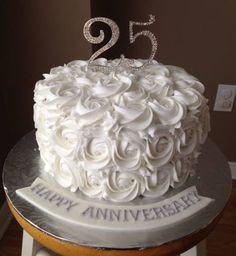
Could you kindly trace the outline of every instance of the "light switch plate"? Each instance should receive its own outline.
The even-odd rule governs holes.
[[[232,111],[235,98],[236,90],[236,85],[231,85],[219,84],[218,87],[216,98],[215,100],[214,111],[221,111],[230,112]]]

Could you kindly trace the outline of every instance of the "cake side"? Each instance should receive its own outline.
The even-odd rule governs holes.
[[[61,186],[69,188],[73,192],[80,190],[89,197],[102,198],[113,201],[122,202],[130,201],[141,195],[147,197],[158,197],[165,194],[170,188],[174,188],[183,184],[190,174],[194,173],[194,167],[200,151],[200,145],[204,143],[210,129],[209,120],[209,111],[206,99],[203,95],[205,87],[195,78],[182,69],[174,66],[165,66],[154,61],[139,71],[132,71],[120,66],[118,70],[107,73],[93,71],[88,65],[88,61],[74,61],[66,65],[52,69],[49,74],[44,75],[45,79],[36,83],[35,90],[34,120],[36,129],[36,136],[42,160],[45,164],[45,171],[49,172]],[[119,60],[108,61],[104,59],[96,59],[97,63],[107,66],[117,66]],[[134,64],[138,66],[142,64],[143,60],[135,60]]]

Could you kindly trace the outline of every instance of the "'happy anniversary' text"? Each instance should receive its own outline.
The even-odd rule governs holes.
[[[201,197],[199,197],[196,191],[189,191],[184,194],[177,197],[173,200],[158,203],[158,206],[148,207],[149,208],[142,206],[129,208],[129,206],[115,207],[111,208],[104,206],[104,205],[100,207],[96,204],[92,205],[88,205],[82,204],[66,197],[47,187],[40,183],[39,183],[31,187],[31,191],[36,195],[42,199],[46,201],[51,205],[55,206],[55,208],[63,208],[68,215],[72,211],[77,211],[80,216],[86,218],[90,219],[106,221],[111,222],[127,222],[148,221],[152,221],[165,218],[176,215],[192,207],[201,201]]]

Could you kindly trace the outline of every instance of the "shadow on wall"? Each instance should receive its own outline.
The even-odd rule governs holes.
[[[0,120],[1,118],[0,127],[0,170],[1,170],[5,159],[7,153],[10,149],[10,147],[8,143],[9,136],[8,129],[8,124],[6,120],[5,110],[4,105],[2,100],[0,100]],[[0,185],[0,210],[4,200],[4,195],[3,191]],[[2,178],[1,171],[0,172],[0,184],[2,184]],[[2,93],[1,91],[2,87],[0,87],[0,99],[2,99]]]
[[[1,50],[1,69],[2,73],[1,77],[0,98],[1,110],[0,114],[1,121],[0,125],[1,143],[0,154],[1,164],[0,169],[7,153],[14,144],[26,133],[33,129],[33,91],[36,81],[42,79],[42,74],[49,72],[51,67],[62,65],[75,59],[88,59],[91,54],[91,47],[83,37],[83,25],[90,17],[90,1],[86,0],[75,0],[67,1],[61,0],[39,1],[22,0],[18,1],[1,1],[0,11],[1,33],[2,34],[1,41],[2,45]]]

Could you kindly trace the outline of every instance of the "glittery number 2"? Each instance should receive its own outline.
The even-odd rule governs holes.
[[[112,35],[108,43],[102,47],[98,50],[91,56],[89,61],[90,63],[95,59],[101,54],[111,48],[117,41],[120,33],[119,28],[116,23],[112,20],[107,18],[101,17],[97,17],[89,20],[85,23],[83,32],[85,37],[90,43],[94,44],[98,44],[104,41],[104,36],[105,38],[104,31],[102,30],[100,30],[100,32],[99,36],[95,37],[91,35],[90,30],[91,25],[95,22],[102,22],[108,25],[110,28],[112,32]]]
[[[142,26],[147,26],[153,24],[155,21],[155,16],[151,15],[149,15],[149,21],[147,22],[141,22],[129,21],[129,35],[130,43],[134,43],[136,39],[140,36],[145,36],[149,38],[151,42],[152,46],[152,48],[150,56],[148,60],[148,63],[152,61],[156,53],[157,47],[157,42],[156,38],[154,34],[147,30],[144,30],[139,32],[135,34],[134,34],[133,30],[133,26],[135,25]]]

